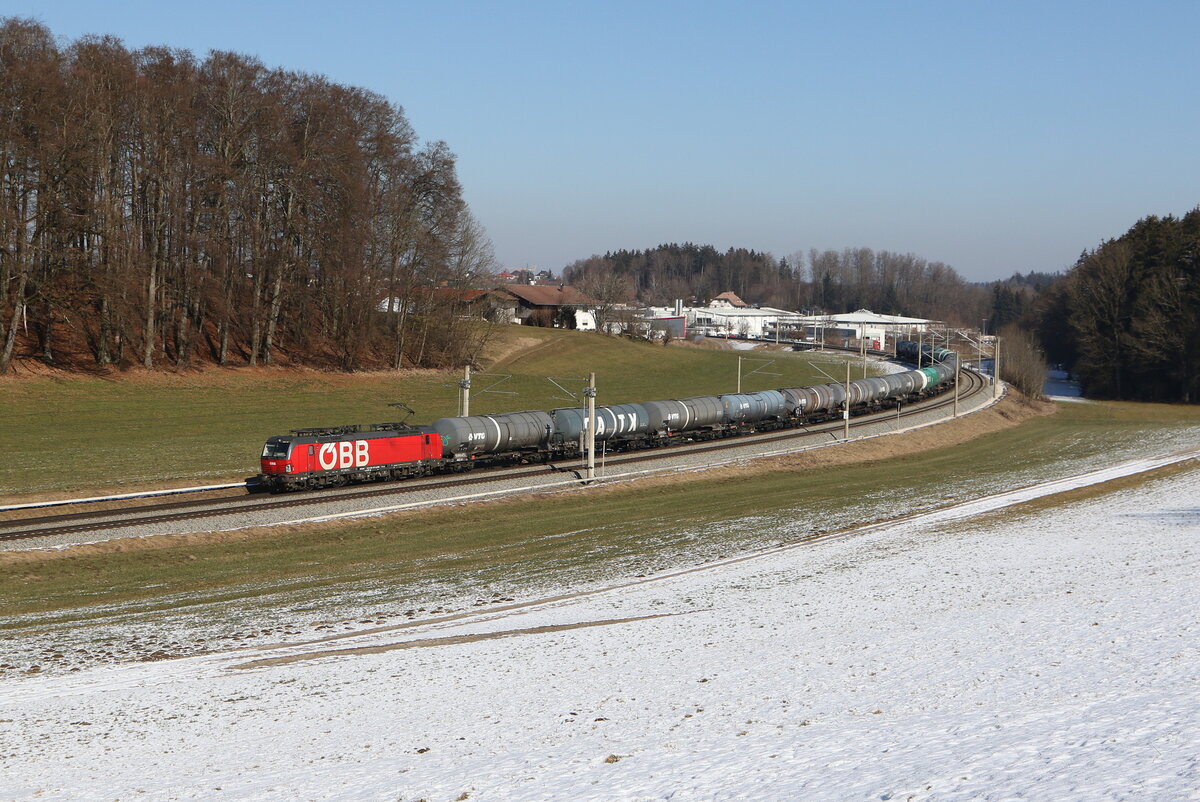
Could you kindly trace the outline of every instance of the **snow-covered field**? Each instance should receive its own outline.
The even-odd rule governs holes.
[[[713,799],[1200,799],[1200,468],[1072,506],[994,513],[1029,495],[999,498],[851,534],[559,598],[270,648],[259,646],[187,659],[90,668],[74,674],[13,677],[0,684],[0,799]]]

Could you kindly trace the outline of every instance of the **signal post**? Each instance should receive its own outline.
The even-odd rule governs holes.
[[[850,412],[849,408],[850,396],[850,374],[851,370],[850,361],[846,362],[846,378],[845,391],[844,410],[843,414],[844,418],[844,440],[849,441]]]
[[[471,369],[468,364],[464,369],[464,378],[457,383],[460,389],[460,416],[465,417],[469,416],[469,405],[471,381]]]
[[[596,395],[595,372],[589,374],[589,385],[583,390],[587,401],[587,409],[588,413],[587,430],[585,441],[587,454],[586,477],[588,481],[594,480],[595,470],[595,461],[594,457],[595,443],[595,399]]]

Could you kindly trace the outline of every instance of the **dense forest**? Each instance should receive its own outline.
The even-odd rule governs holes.
[[[1150,216],[1138,221],[1124,234],[1082,254],[1072,270],[1043,290],[1024,319],[1025,324],[1039,333],[1048,358],[1069,366],[1079,377],[1088,396],[1149,401],[1200,402],[1200,207],[1179,218]]]
[[[62,46],[36,21],[0,20],[0,374],[8,370],[17,351],[52,364],[134,365],[267,364],[281,360],[349,368],[458,363],[466,346],[456,315],[440,313],[435,286],[461,283],[494,267],[490,244],[462,201],[454,157],[443,142],[421,144],[400,109],[375,93],[308,75],[267,68],[251,57],[216,51],[200,62],[190,52],[154,47],[131,51],[111,37],[87,37]]]
[[[953,268],[939,262],[930,262],[912,255],[858,248],[797,253],[779,260],[767,253],[732,248],[723,253],[708,245],[666,244],[643,251],[618,251],[575,262],[565,270],[565,279],[603,300],[668,305],[677,299],[702,303],[729,289],[748,302],[791,310],[813,309],[829,313],[842,313],[864,308],[880,313],[926,317],[977,328],[989,314],[994,301],[988,286],[966,283]]]

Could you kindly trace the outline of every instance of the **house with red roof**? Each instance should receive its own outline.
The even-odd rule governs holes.
[[[594,311],[599,302],[574,287],[567,285],[543,285],[507,284],[500,289],[517,300],[516,321],[530,325],[554,326],[584,330],[595,330],[596,326]]]

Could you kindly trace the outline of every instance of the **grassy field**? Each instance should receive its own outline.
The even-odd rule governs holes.
[[[1063,404],[1057,414],[971,439],[971,417],[920,433],[828,450],[828,457],[808,455],[710,473],[545,497],[412,512],[396,516],[261,535],[228,535],[215,542],[193,537],[163,540],[161,547],[121,552],[87,548],[47,561],[0,564],[0,629],[36,628],[108,615],[156,610],[202,610],[208,605],[250,601],[255,605],[296,608],[336,596],[370,598],[372,604],[417,606],[435,589],[502,594],[543,583],[565,588],[606,575],[646,573],[664,565],[693,562],[936,506],[1106,464],[1153,449],[1200,442],[1200,408],[1123,404]]]
[[[45,494],[63,495],[238,480],[258,472],[258,456],[265,438],[297,428],[395,420],[404,415],[387,404],[402,401],[416,411],[410,422],[426,423],[457,412],[457,373],[427,371],[349,375],[279,370],[207,370],[202,372],[131,374],[112,379],[78,375],[0,380],[0,439],[6,458],[0,462],[0,502]],[[578,332],[519,327],[497,327],[483,370],[513,376],[499,388],[516,395],[482,394],[472,398],[472,413],[575,406],[546,377],[581,378],[596,371],[599,403],[618,403],[734,391],[739,353],[681,346],[667,347]],[[751,375],[742,382],[746,391],[827,381],[804,354],[780,353],[770,375]],[[817,358],[833,376],[843,377],[844,367],[833,367],[838,355]],[[479,376],[473,391],[481,390],[496,380]],[[745,362],[744,374],[759,365]]]

